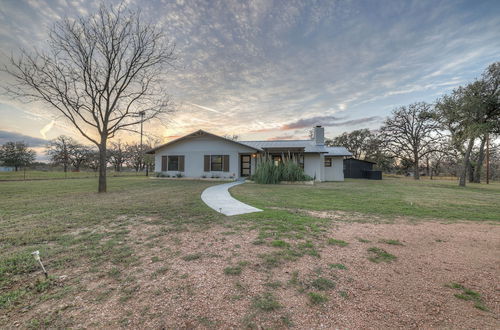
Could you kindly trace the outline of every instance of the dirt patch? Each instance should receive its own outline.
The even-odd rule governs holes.
[[[80,285],[86,289],[59,300],[49,300],[18,315],[18,324],[58,311],[59,317],[78,327],[135,328],[284,328],[292,326],[305,329],[316,328],[470,328],[493,329],[500,327],[499,319],[498,276],[500,272],[498,260],[500,227],[496,225],[473,223],[446,224],[435,222],[410,223],[402,221],[392,224],[334,222],[325,233],[309,242],[319,252],[319,256],[306,254],[285,258],[288,245],[304,244],[305,240],[287,240],[272,247],[272,239],[257,241],[258,231],[236,230],[219,225],[201,230],[173,232],[151,220],[147,225],[139,218],[129,226],[128,238],[134,247],[134,256],[140,261],[114,275],[105,276],[81,270]],[[488,312],[475,308],[473,302],[455,298],[457,290],[444,285],[453,282],[480,293]],[[368,260],[369,247],[377,247],[397,257],[394,261],[375,263]],[[266,263],[265,255],[283,257],[275,266]],[[347,242],[348,246],[328,245],[328,237]],[[315,304],[310,297],[310,291],[321,295],[325,300]],[[317,216],[344,217],[348,214],[338,213],[313,213]],[[400,244],[387,244],[396,239]],[[224,270],[233,266],[232,272]]]

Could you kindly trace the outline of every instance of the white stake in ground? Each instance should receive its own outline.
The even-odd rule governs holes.
[[[47,277],[48,279],[48,274],[40,258],[39,254],[40,254],[38,250],[31,253],[34,257],[35,259],[40,265],[44,273],[46,279]]]

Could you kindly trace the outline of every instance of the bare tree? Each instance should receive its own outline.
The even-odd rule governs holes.
[[[383,138],[389,150],[398,158],[412,164],[414,169],[414,177],[417,181],[420,177],[419,166],[422,157],[435,150],[438,143],[440,125],[435,119],[431,105],[423,102],[419,102],[398,108],[393,111],[392,116],[386,119],[380,131]]]
[[[10,66],[3,69],[16,79],[16,84],[6,88],[12,96],[34,101],[41,101],[51,106],[61,114],[86,138],[98,147],[100,160],[98,192],[106,192],[106,158],[107,142],[122,130],[132,129],[142,121],[150,120],[172,111],[170,99],[162,88],[162,81],[168,67],[174,63],[174,46],[157,26],[142,21],[140,13],[124,9],[121,5],[117,8],[101,5],[97,13],[87,16],[81,16],[74,19],[67,18],[56,23],[49,33],[48,51],[38,51],[28,52],[23,49],[20,58],[11,58]]]
[[[72,138],[62,135],[52,140],[47,144],[47,154],[52,162],[57,165],[62,165],[65,173],[68,169],[71,164],[71,159],[73,151],[77,144]]]
[[[90,148],[81,144],[77,143],[73,147],[70,151],[70,161],[76,171],[79,171],[82,165],[86,163],[90,153]]]
[[[148,150],[148,146],[144,145],[136,144],[130,144],[126,146],[126,154],[127,152],[126,160],[126,164],[130,167],[134,168],[137,173],[143,169],[144,169],[144,150]]]
[[[111,147],[108,154],[110,163],[112,164],[116,172],[120,172],[124,163],[125,163],[127,155],[126,152],[126,146],[124,145],[119,141],[117,142],[111,143]]]

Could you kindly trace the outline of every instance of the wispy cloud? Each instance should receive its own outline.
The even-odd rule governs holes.
[[[55,121],[53,120],[51,121],[40,130],[40,134],[42,135],[44,139],[48,139],[47,138],[46,134],[52,129],[55,123]]]
[[[193,2],[192,1],[131,1],[130,6],[142,9],[143,19],[161,26],[176,44],[180,60],[179,69],[170,73],[165,83],[174,100],[180,100],[177,113],[172,116],[166,135],[164,126],[146,125],[148,131],[165,137],[181,135],[201,128],[221,134],[234,132],[245,138],[268,139],[278,131],[290,129],[305,129],[317,124],[325,125],[330,136],[365,124],[373,129],[380,125],[380,118],[388,114],[392,105],[401,105],[421,100],[432,102],[438,95],[478,76],[489,63],[498,59],[500,48],[498,9],[499,1],[470,2],[449,0],[439,1],[398,1],[382,0],[376,3],[368,1],[252,1]],[[20,47],[46,47],[46,30],[60,17],[89,13],[95,11],[98,1],[32,0],[28,1],[4,1],[0,10],[0,49],[7,53]],[[40,123],[29,132],[41,130]],[[5,64],[6,58],[0,56],[0,65]],[[122,0],[109,0],[115,5]],[[7,79],[1,72],[0,80]]]
[[[42,139],[35,137],[30,136],[19,133],[2,130],[0,130],[0,145],[4,144],[7,142],[23,142],[27,143],[30,147],[41,147],[46,145],[48,141],[46,139]]]

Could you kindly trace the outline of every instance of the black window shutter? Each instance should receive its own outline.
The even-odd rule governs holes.
[[[210,155],[205,155],[204,158],[204,170],[205,172],[209,172],[210,170]]]
[[[168,160],[167,156],[162,156],[161,159],[162,160],[161,165],[161,171],[167,171],[167,160]]]
[[[229,155],[223,155],[223,171],[225,172],[229,172]]]
[[[178,169],[181,173],[182,172],[184,171],[184,158],[185,160],[184,156],[179,156],[178,162],[179,166],[178,164]]]

